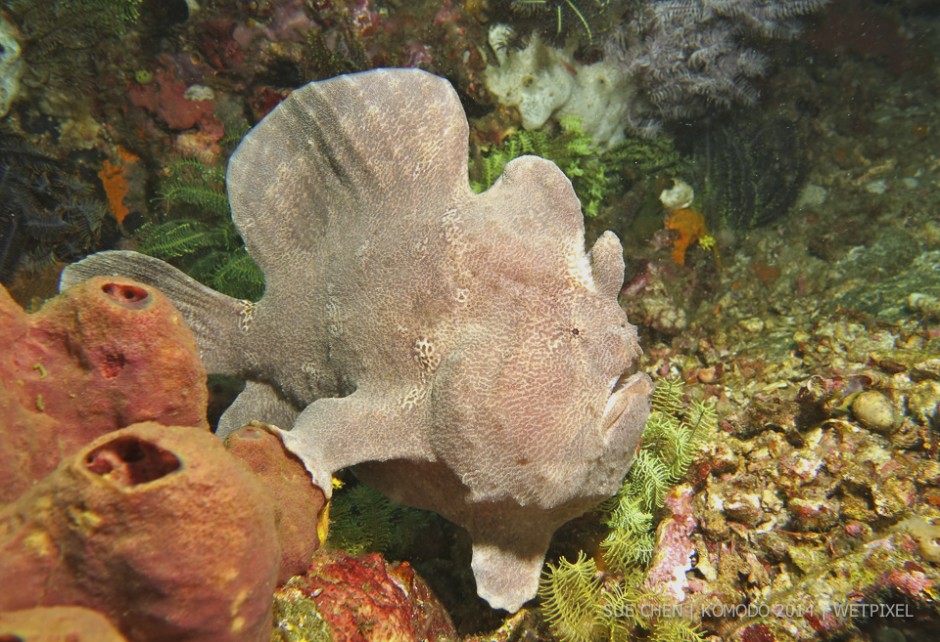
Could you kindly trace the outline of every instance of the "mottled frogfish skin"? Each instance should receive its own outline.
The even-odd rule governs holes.
[[[316,483],[329,494],[331,473],[346,467],[396,500],[436,512],[469,530],[473,544],[472,566],[479,594],[494,607],[514,611],[535,595],[550,536],[561,525],[616,491],[631,462],[649,411],[650,378],[636,370],[640,351],[635,330],[616,301],[625,272],[621,244],[613,232],[604,233],[586,252],[582,212],[569,181],[553,163],[530,155],[513,160],[490,190],[476,195],[468,185],[468,124],[457,94],[446,80],[415,69],[380,69],[312,83],[296,90],[247,135],[229,161],[228,188],[234,222],[266,280],[265,294],[255,303],[219,295],[157,259],[126,251],[98,253],[66,269],[61,287],[98,275],[124,275],[160,287],[179,308],[195,333],[207,371],[242,376],[249,383],[219,424],[223,435],[254,419],[280,426],[285,445],[301,458]]]

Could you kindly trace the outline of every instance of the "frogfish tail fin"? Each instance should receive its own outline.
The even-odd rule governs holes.
[[[254,307],[253,303],[224,295],[203,285],[164,261],[134,251],[107,251],[94,254],[65,268],[62,273],[59,286],[60,291],[95,276],[121,276],[130,278],[157,288],[167,296],[177,308],[194,334],[204,365],[209,373],[240,375],[245,367],[242,361],[247,332]]]

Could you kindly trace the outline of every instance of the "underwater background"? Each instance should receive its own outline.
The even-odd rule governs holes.
[[[0,468],[4,468],[0,528],[0,639],[43,641],[70,630],[81,640],[741,640],[936,640],[940,610],[940,260],[940,28],[940,6],[929,0],[414,0],[3,0],[0,18],[0,281],[10,295],[0,300]],[[492,610],[475,593],[467,534],[435,514],[395,504],[345,471],[335,479],[332,500],[304,484],[262,427],[227,448],[260,475],[269,473],[276,514],[237,494],[211,490],[212,476],[112,511],[83,510],[107,497],[72,497],[81,483],[58,461],[77,452],[109,475],[115,459],[151,462],[128,473],[132,486],[178,470],[160,453],[173,447],[228,480],[243,476],[210,443],[190,451],[176,442],[107,451],[84,426],[105,416],[111,431],[145,419],[169,425],[213,425],[241,383],[216,377],[179,407],[167,401],[200,367],[193,341],[171,326],[172,309],[156,306],[146,323],[100,312],[96,301],[56,296],[61,268],[101,249],[133,249],[168,261],[205,284],[237,299],[258,300],[265,283],[232,223],[225,188],[227,159],[244,135],[293,90],[311,81],[381,67],[417,67],[449,79],[470,120],[470,185],[478,192],[490,187],[511,159],[530,153],[554,161],[571,181],[583,209],[589,245],[608,228],[622,239],[627,272],[619,299],[644,348],[640,366],[657,384],[642,445],[619,494],[556,532],[537,598],[514,614]],[[251,579],[267,542],[288,522],[305,538],[268,592]],[[81,363],[103,344],[137,355],[143,375],[129,380],[122,360],[100,388],[81,373]],[[83,539],[102,519],[131,552],[177,537],[181,547],[142,560],[107,542],[96,548]],[[17,339],[32,326],[45,349],[80,325],[84,343],[66,342],[44,361]],[[241,575],[238,609],[207,580],[234,566]],[[141,293],[122,285],[110,293],[132,306]],[[131,524],[147,524],[148,540],[125,535]],[[53,549],[71,570],[50,572]]]

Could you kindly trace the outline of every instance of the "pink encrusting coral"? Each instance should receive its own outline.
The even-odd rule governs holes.
[[[215,113],[217,107],[212,90],[204,85],[187,83],[183,78],[195,76],[198,80],[208,70],[204,65],[163,55],[158,60],[160,67],[146,82],[135,82],[130,85],[128,92],[131,103],[150,114],[165,127],[178,132],[174,146],[181,156],[198,158],[202,162],[211,164],[217,161],[222,152],[220,142],[224,135],[224,123]]]
[[[350,642],[367,642],[371,640],[424,640],[432,642],[458,639],[453,623],[443,606],[408,562],[388,563],[377,553],[353,557],[341,551],[317,551],[306,575],[296,578],[277,591],[276,601],[281,611],[290,612],[288,605],[312,601],[334,639]]]
[[[213,119],[217,120],[213,114],[216,105],[214,100],[194,99],[186,95],[188,88],[187,84],[178,78],[172,66],[158,71],[148,83],[133,83],[128,90],[131,101],[136,107],[143,108],[157,116],[171,129],[180,130],[190,129],[204,122],[214,124]]]
[[[684,602],[689,585],[686,574],[693,566],[695,547],[690,537],[696,526],[692,505],[693,493],[690,486],[680,486],[673,489],[665,499],[666,515],[657,528],[657,543],[654,556],[646,577],[646,586],[651,589],[667,596],[677,604]]]
[[[175,308],[154,288],[125,279],[105,277],[86,282],[59,295],[34,314],[28,314],[0,287],[0,408],[0,438],[5,446],[0,449],[0,504],[10,502],[57,466],[59,461],[98,436],[143,420],[209,431],[205,415],[207,400],[206,377],[192,335]]]

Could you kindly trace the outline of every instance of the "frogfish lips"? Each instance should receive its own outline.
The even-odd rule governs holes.
[[[619,424],[625,413],[634,405],[637,400],[647,398],[641,388],[649,388],[651,384],[647,375],[643,373],[634,372],[632,368],[612,380],[610,387],[610,393],[602,417],[605,434],[610,432],[613,428]]]

